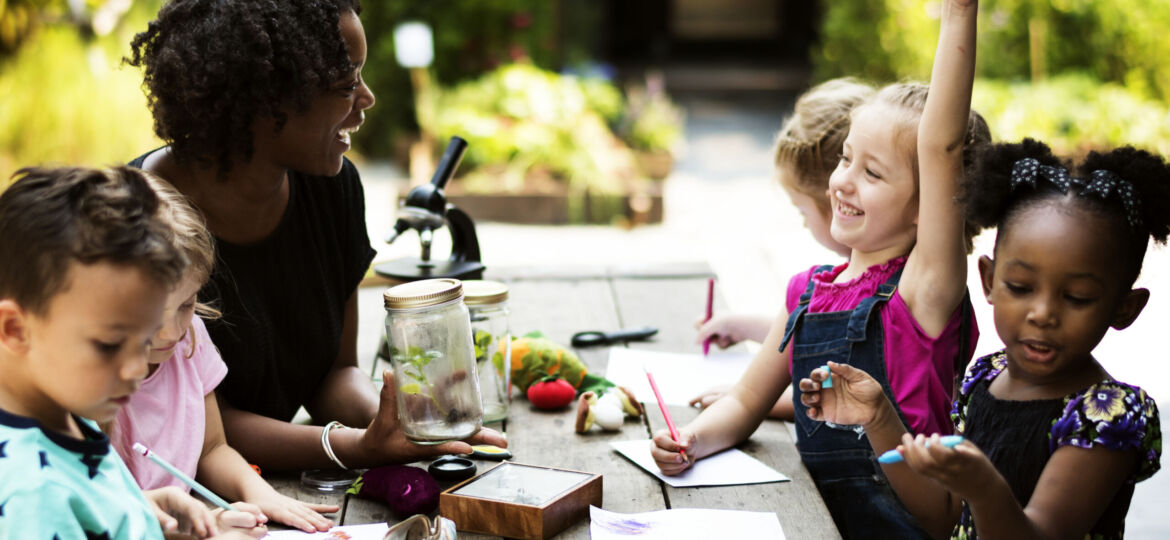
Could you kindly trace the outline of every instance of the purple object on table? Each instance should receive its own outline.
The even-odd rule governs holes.
[[[388,465],[370,469],[359,477],[348,492],[365,497],[384,499],[392,512],[401,517],[417,514],[429,514],[437,508],[440,490],[437,481],[421,468],[403,465]]]

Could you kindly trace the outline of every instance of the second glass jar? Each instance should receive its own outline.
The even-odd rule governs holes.
[[[485,423],[507,419],[511,398],[510,374],[511,370],[511,336],[509,324],[508,286],[500,282],[483,280],[463,281],[466,306],[469,310],[477,368],[481,391]]]
[[[468,438],[482,427],[483,411],[468,309],[465,304],[462,283],[454,279],[431,279],[398,285],[385,291],[386,332],[397,393],[398,414],[405,436],[418,444],[435,444]]]

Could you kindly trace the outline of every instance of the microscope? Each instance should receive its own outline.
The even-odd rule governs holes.
[[[485,267],[480,261],[480,252],[474,223],[466,213],[447,202],[443,189],[453,176],[467,148],[467,141],[457,136],[453,136],[440,160],[430,183],[417,186],[410,191],[400,207],[396,224],[385,240],[387,244],[392,243],[408,230],[417,230],[421,246],[420,258],[400,258],[377,265],[373,268],[379,276],[403,282],[434,278],[481,279]],[[452,240],[452,250],[448,259],[440,261],[431,261],[431,248],[434,232],[446,225]]]

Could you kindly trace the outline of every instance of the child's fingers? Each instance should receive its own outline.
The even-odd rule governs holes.
[[[684,463],[690,459],[683,454],[690,450],[691,442],[686,436],[681,437],[685,441],[681,444],[673,440],[667,430],[660,430],[651,441],[651,454],[655,461],[659,463],[661,468],[663,464],[673,464]]]
[[[242,528],[249,529],[261,525],[258,516],[248,511],[238,511],[225,511],[220,515],[219,520],[223,528]]]
[[[802,394],[802,395],[810,393],[817,393],[822,389],[821,382],[808,378],[802,378],[798,383],[798,387]]]
[[[860,382],[865,380],[871,378],[865,371],[857,369],[847,364],[843,364],[830,361],[826,364],[834,376],[839,376],[849,382]],[[822,373],[823,380],[828,378],[829,374],[818,368],[814,373],[818,371]]]
[[[160,509],[156,509],[155,514],[163,531],[168,532],[173,532],[178,530],[178,520]]]
[[[311,529],[322,532],[328,531],[333,525],[333,521],[312,510],[307,507],[302,507],[298,510],[302,513],[302,519],[308,524]],[[308,532],[312,532],[312,530],[306,529],[302,529]]]
[[[334,505],[300,502],[299,500],[300,504],[316,513],[322,514],[331,513],[335,513],[339,511],[341,507]]]
[[[238,511],[238,512],[250,514],[254,517],[257,524],[262,524],[267,522],[268,518],[264,513],[261,508],[253,504],[242,502],[235,502],[230,505]]]

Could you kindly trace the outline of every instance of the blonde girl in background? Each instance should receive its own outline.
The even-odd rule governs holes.
[[[279,493],[255,472],[239,453],[227,444],[214,390],[226,374],[227,368],[207,333],[202,318],[219,316],[215,310],[198,302],[196,296],[209,277],[215,263],[214,244],[201,215],[170,184],[151,175],[145,176],[161,202],[160,213],[175,231],[173,244],[190,262],[179,283],[167,296],[162,328],[151,338],[147,377],[116,416],[110,431],[112,444],[142,489],[146,490],[169,486],[190,488],[131,448],[139,441],[190,476],[230,500],[245,501],[238,508],[254,513],[261,524],[270,519],[308,532],[329,530],[333,523],[318,512],[338,512],[338,506],[305,503]]]

